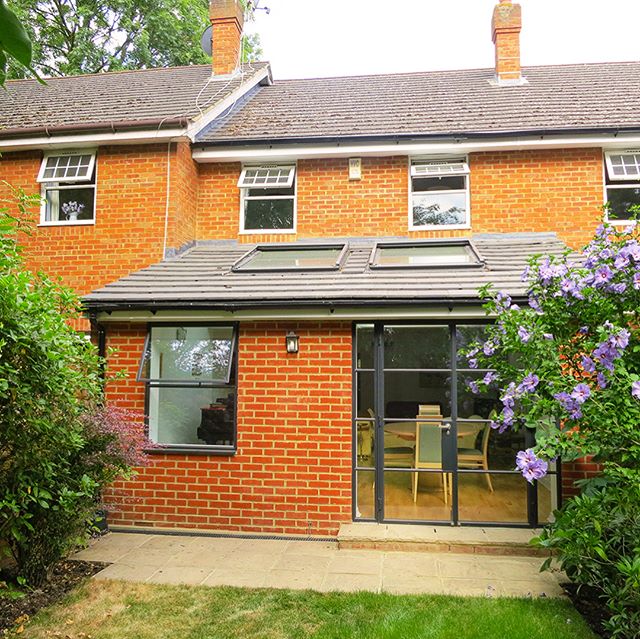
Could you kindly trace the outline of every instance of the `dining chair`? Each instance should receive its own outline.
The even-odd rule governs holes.
[[[480,468],[486,471],[488,471],[488,447],[491,430],[490,426],[488,422],[484,422],[481,441],[480,442],[480,448],[475,447],[475,440],[473,447],[458,447],[458,468],[467,469],[476,469]],[[494,492],[491,480],[490,474],[486,472],[485,476],[490,492]]]
[[[357,454],[359,459],[362,460],[370,459],[373,454],[373,433],[375,425],[373,421],[356,421],[357,431]],[[369,418],[373,419],[375,415],[372,409],[368,407],[367,412]]]
[[[442,469],[442,436],[441,425],[436,422],[418,422],[416,425],[416,442],[414,466],[417,469]],[[451,486],[449,473],[440,473],[443,489],[444,503],[448,505],[448,499]],[[418,484],[420,473],[413,473],[413,498],[415,504],[417,501]]]

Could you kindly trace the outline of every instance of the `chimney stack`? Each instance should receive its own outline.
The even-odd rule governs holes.
[[[522,84],[524,81],[521,74],[520,55],[520,33],[522,25],[521,5],[517,4],[512,4],[511,0],[500,0],[500,2],[494,9],[492,21],[492,37],[495,47],[495,71],[498,84]]]
[[[239,67],[241,60],[242,34],[244,23],[244,12],[239,0],[210,0],[209,7],[209,12],[212,29],[212,65],[214,75],[229,75],[234,73]]]

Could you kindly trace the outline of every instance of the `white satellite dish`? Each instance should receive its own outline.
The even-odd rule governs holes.
[[[201,46],[204,51],[208,56],[212,56],[212,26],[208,26],[203,33],[201,39]]]

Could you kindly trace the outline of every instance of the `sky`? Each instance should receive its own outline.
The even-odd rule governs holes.
[[[492,12],[497,0],[260,0],[259,7],[269,7],[270,13],[258,10],[255,21],[246,26],[246,31],[260,33],[263,52],[262,59],[270,61],[275,79],[492,67],[495,62],[490,28]],[[523,13],[523,27],[521,37],[521,57],[523,65],[535,65],[611,61],[640,60],[640,0],[520,0]]]

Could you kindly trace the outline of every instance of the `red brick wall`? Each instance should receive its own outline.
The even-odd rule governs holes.
[[[202,528],[290,534],[334,535],[340,523],[351,520],[351,327],[349,323],[242,323],[239,336],[238,416],[238,453],[231,457],[180,455],[153,455],[151,465],[143,469],[134,481],[117,483],[107,498],[121,503],[109,519],[114,524]],[[127,325],[109,326],[108,345],[120,349],[111,361],[111,368],[127,370],[129,380],[110,383],[108,397],[113,403],[140,410],[144,407],[144,386],[133,381],[144,340],[144,328]],[[300,335],[300,352],[296,355],[287,355],[283,338],[290,329]]]
[[[362,158],[362,181],[348,180],[348,159],[303,160],[297,163],[297,233],[273,235],[252,234],[239,236],[240,195],[237,183],[241,167],[240,163],[201,164],[197,235],[199,239],[239,239],[246,242],[289,241],[299,238],[397,235],[415,237],[447,237],[468,235],[472,232],[529,232],[554,231],[571,246],[579,247],[588,241],[600,218],[603,199],[602,153],[599,148],[587,149],[479,153],[470,155],[471,231],[408,231],[409,190],[407,157]]]

